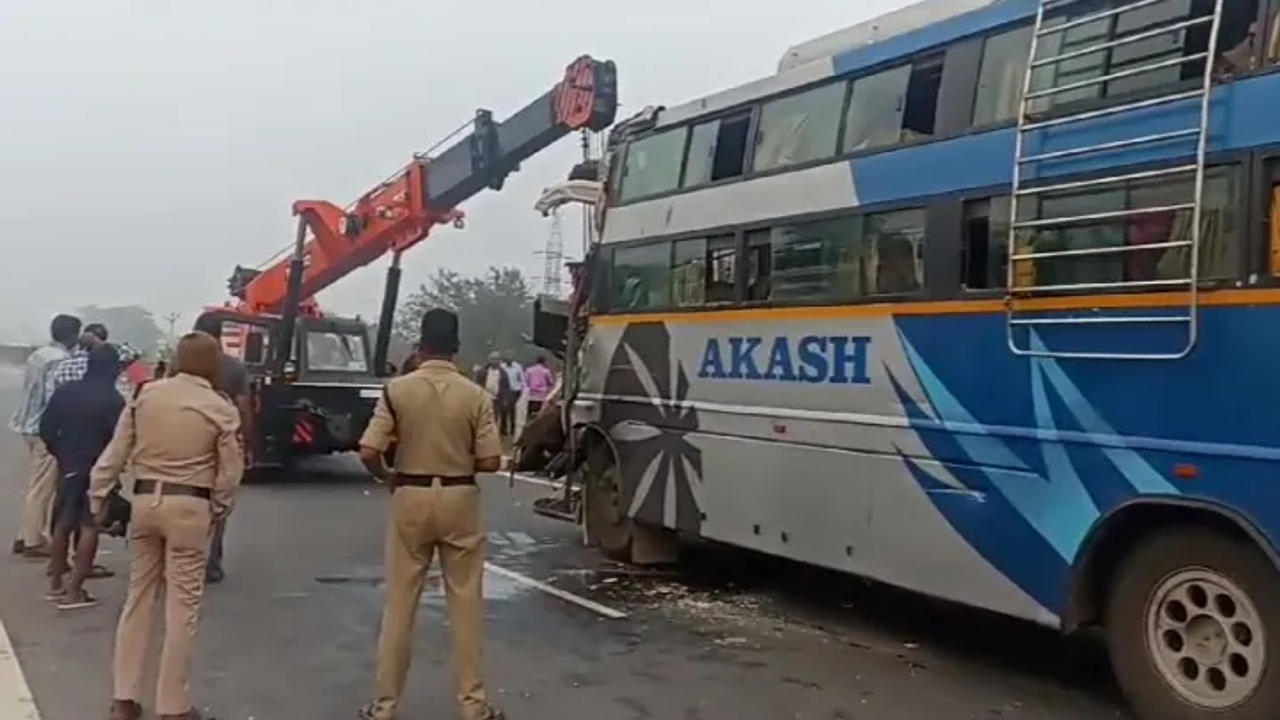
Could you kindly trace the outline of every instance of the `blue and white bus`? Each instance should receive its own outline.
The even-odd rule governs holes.
[[[1280,232],[1280,0],[932,0],[788,50],[775,75],[675,107],[653,109],[614,129],[600,244],[590,264],[592,305],[573,417],[585,452],[585,524],[590,538],[615,554],[665,555],[672,535],[696,536],[810,563],[1072,631],[1097,624],[1106,627],[1115,671],[1132,704],[1145,719],[1280,717]]]

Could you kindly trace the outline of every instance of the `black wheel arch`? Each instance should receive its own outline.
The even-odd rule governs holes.
[[[605,429],[599,423],[591,422],[576,425],[574,430],[577,434],[577,453],[576,464],[580,465],[586,462],[586,449],[589,442],[602,442],[609,450],[616,465],[621,463],[621,458],[616,445]]]
[[[1116,570],[1134,544],[1153,533],[1165,528],[1180,526],[1208,527],[1250,542],[1261,550],[1276,569],[1280,572],[1280,555],[1273,540],[1254,522],[1243,513],[1212,500],[1174,496],[1148,496],[1133,499],[1116,507],[1095,521],[1082,542],[1082,548],[1071,568],[1068,598],[1061,620],[1062,629],[1067,633],[1098,623],[1104,615],[1106,607],[1106,592]]]

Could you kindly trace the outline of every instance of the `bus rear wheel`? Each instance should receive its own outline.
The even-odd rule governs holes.
[[[598,440],[589,442],[581,469],[584,489],[584,523],[588,542],[599,547],[604,554],[613,559],[625,562],[630,562],[634,525],[622,506],[621,471],[613,452],[608,443]]]
[[[1107,631],[1113,669],[1131,705],[1142,719],[1153,720],[1262,720],[1276,717],[1280,701],[1280,670],[1270,656],[1280,642],[1280,579],[1270,561],[1253,545],[1209,530],[1189,528],[1155,535],[1138,545],[1122,563],[1107,611]]]

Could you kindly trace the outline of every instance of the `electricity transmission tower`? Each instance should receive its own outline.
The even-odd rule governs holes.
[[[560,213],[558,208],[552,212],[552,222],[551,229],[544,247],[541,253],[544,259],[543,282],[543,293],[555,297],[561,297],[562,289],[562,267],[564,263],[564,243],[562,222]]]

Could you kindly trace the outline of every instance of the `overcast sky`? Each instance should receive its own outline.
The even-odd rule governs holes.
[[[569,61],[583,52],[618,62],[623,117],[648,104],[671,105],[770,74],[786,47],[907,4],[907,0],[650,0],[641,4],[574,5],[526,0],[470,2],[296,0],[192,2],[103,0],[5,1],[0,4],[0,252],[0,337],[43,332],[51,313],[87,304],[142,304],[158,315],[181,311],[187,325],[202,306],[226,300],[225,281],[235,264],[258,265],[292,238],[291,201],[322,198],[344,205],[471,116],[477,106],[492,108],[501,119],[550,88]],[[531,275],[541,275],[540,250],[550,226],[530,208],[542,187],[561,180],[578,156],[577,140],[565,140],[527,163],[501,193],[487,192],[464,205],[470,224],[464,232],[442,228],[405,256],[405,286],[411,288],[440,266],[474,274],[491,264],[515,264]],[[340,281],[320,297],[323,307],[337,314],[376,314],[386,262],[382,260]],[[578,247],[577,222],[567,222],[566,245]]]

